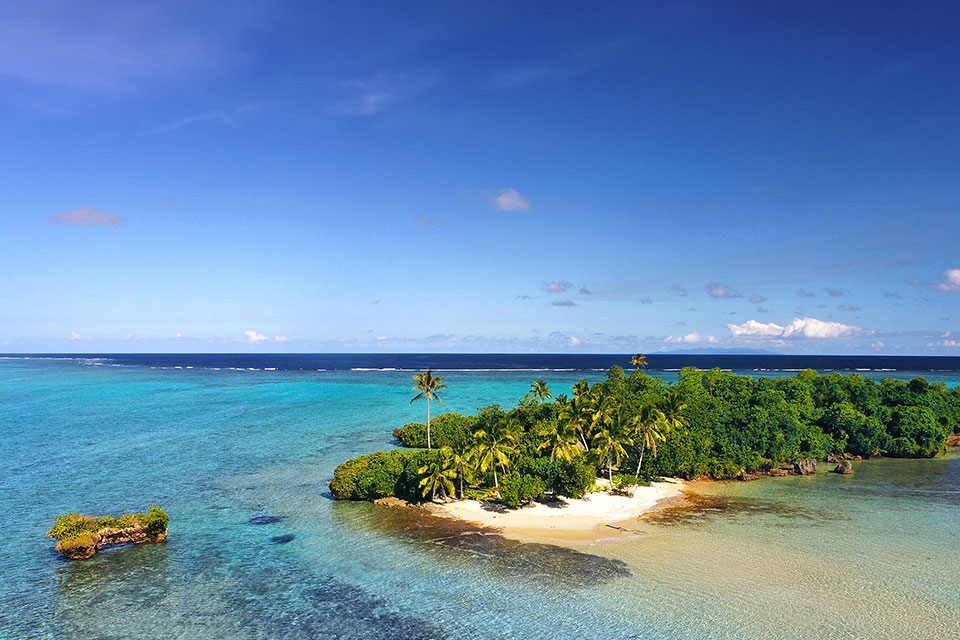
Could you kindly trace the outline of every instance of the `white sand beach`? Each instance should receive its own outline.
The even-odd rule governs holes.
[[[632,497],[611,494],[606,491],[588,494],[582,499],[562,499],[555,504],[541,503],[513,510],[498,505],[471,500],[429,505],[428,510],[436,515],[456,518],[499,529],[504,536],[525,541],[554,542],[595,542],[603,539],[622,537],[634,533],[633,523],[642,515],[655,510],[670,498],[680,495],[685,485],[684,481],[673,479],[635,488]]]

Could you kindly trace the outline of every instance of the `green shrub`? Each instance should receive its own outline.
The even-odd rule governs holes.
[[[397,486],[411,452],[397,450],[389,452],[377,452],[349,460],[339,465],[335,470],[330,486],[331,493],[335,499],[367,500],[396,495]]]
[[[431,445],[434,449],[449,446],[455,450],[461,450],[472,443],[472,421],[458,413],[446,413],[435,417],[431,420],[430,427]],[[413,422],[393,431],[393,436],[406,447],[421,448],[427,448],[427,438],[426,427],[424,423]]]
[[[596,473],[594,467],[585,461],[582,456],[575,458],[572,462],[564,461],[557,461],[557,473],[554,488],[556,495],[574,498],[581,498],[596,482]]]
[[[500,493],[502,502],[511,508],[516,508],[521,504],[526,504],[544,495],[545,489],[541,480],[528,474],[521,475],[515,471],[501,476],[500,481]]]
[[[551,460],[547,457],[538,457],[534,458],[526,457],[520,460],[516,465],[517,472],[521,474],[527,474],[540,479],[544,487],[549,489],[555,487],[560,470],[560,462],[555,460]]]
[[[154,534],[158,534],[167,530],[169,521],[169,517],[158,505],[154,504],[150,506],[147,512],[138,516],[139,520],[146,528],[149,533]]]
[[[627,491],[630,487],[641,486],[648,484],[645,479],[638,479],[634,474],[615,474],[612,479],[612,484],[615,491],[622,493]]]
[[[88,544],[94,534],[105,528],[118,529],[124,529],[138,524],[144,526],[148,532],[155,535],[166,531],[169,521],[169,516],[158,506],[154,504],[145,512],[124,514],[120,516],[104,516],[100,517],[86,516],[74,513],[61,516],[55,518],[53,527],[46,533],[47,537],[56,539],[68,547],[75,546],[84,546]]]

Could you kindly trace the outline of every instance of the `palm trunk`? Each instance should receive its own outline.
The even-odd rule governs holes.
[[[499,495],[499,489],[498,478],[497,474],[496,465],[494,465],[493,469],[495,481],[495,487],[498,497]]]
[[[607,458],[608,466],[608,478],[610,482],[611,486],[611,488],[613,487],[612,482],[612,456],[608,455],[608,460]]]
[[[463,483],[464,479],[463,473],[461,473],[460,476],[459,480],[460,486],[460,499],[462,500],[464,497]]]
[[[589,451],[589,446],[588,446],[583,433],[582,429],[578,428],[577,431],[578,431],[578,435],[580,435],[581,441],[586,451]]]
[[[639,477],[639,473],[642,463],[644,453],[645,449],[645,441],[643,441],[640,451],[640,454],[637,468],[636,477],[638,478]]]
[[[428,450],[432,449],[431,448],[430,420],[430,398],[431,397],[427,396],[427,436]]]

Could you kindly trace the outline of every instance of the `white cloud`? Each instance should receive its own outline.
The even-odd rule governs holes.
[[[532,211],[532,207],[528,200],[525,198],[514,189],[505,189],[500,191],[492,197],[492,203],[498,209],[504,211]]]
[[[268,338],[264,335],[252,330],[245,330],[243,333],[251,343],[255,344],[259,342],[266,341]]]
[[[580,339],[575,336],[570,336],[570,341],[571,345],[575,346],[580,344]]]
[[[59,213],[50,216],[49,221],[53,223],[61,224],[69,226],[106,226],[115,227],[125,222],[125,218],[114,213],[110,213],[99,210],[89,206],[83,206],[73,210]]]
[[[545,281],[541,286],[544,291],[554,293],[565,292],[572,288],[572,283],[568,281],[553,281],[547,282]]]
[[[274,341],[277,342],[286,342],[290,339],[289,338],[285,336],[275,336]]]
[[[831,321],[825,321],[813,318],[794,318],[788,325],[784,326],[773,323],[762,323],[755,320],[750,320],[740,325],[732,324],[727,325],[733,337],[766,337],[789,338],[837,338],[846,337],[860,333],[862,329],[857,326]]]
[[[719,342],[718,338],[712,335],[701,336],[698,332],[694,331],[682,336],[669,336],[664,340],[669,343],[676,343],[680,344],[687,343],[698,343],[705,342],[713,344]]]
[[[757,294],[752,294],[749,300],[751,304],[761,304],[767,301],[767,298],[761,295]]]
[[[749,320],[741,325],[729,324],[727,325],[734,337],[747,336],[757,336],[768,337],[781,336],[785,327],[772,323],[762,323],[755,320]]]
[[[955,293],[960,292],[960,269],[949,269],[944,272],[945,277],[944,281],[935,285],[935,288],[941,291]]]
[[[83,340],[88,339],[87,337],[77,333],[71,330],[70,335],[70,339],[73,340]]]
[[[706,285],[706,289],[709,296],[715,298],[724,299],[741,297],[741,295],[731,290],[729,286],[721,283],[714,282]]]

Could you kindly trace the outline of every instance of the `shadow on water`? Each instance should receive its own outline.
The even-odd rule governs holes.
[[[254,565],[247,556],[237,556],[232,549],[202,543],[181,547],[165,544],[118,547],[83,561],[65,561],[57,568],[56,587],[52,614],[43,621],[43,627],[28,632],[28,637],[81,638],[139,638],[162,637],[232,638],[330,638],[374,640],[421,640],[450,638],[451,634],[432,622],[397,612],[387,601],[312,568],[277,556],[260,557]]]
[[[495,530],[464,521],[432,515],[417,507],[389,507],[358,503],[337,503],[332,510],[334,518],[346,528],[377,532],[434,554],[446,565],[466,567],[478,571],[504,575],[512,579],[544,584],[559,583],[579,587],[596,585],[631,575],[631,571],[624,562],[554,545],[514,541],[501,535]]]

